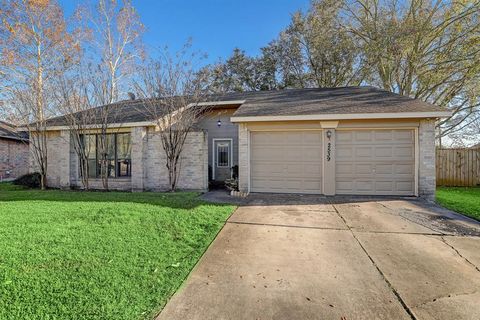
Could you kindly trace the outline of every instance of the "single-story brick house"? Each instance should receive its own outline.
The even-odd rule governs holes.
[[[207,190],[209,180],[222,181],[232,176],[238,167],[239,189],[244,192],[301,193],[332,195],[341,194],[434,196],[435,186],[435,120],[451,113],[437,106],[372,87],[341,87],[343,88],[299,89],[222,94],[212,98],[208,116],[200,120],[195,131],[190,133],[184,148],[179,186],[183,189]],[[111,134],[116,147],[112,152],[110,188],[128,190],[165,190],[169,184],[164,154],[155,121],[137,110],[138,101],[119,104],[121,119],[110,126],[118,128]],[[49,186],[65,188],[80,186],[78,163],[70,141],[70,133],[63,117],[48,120],[49,130]],[[92,157],[91,186],[102,186],[95,169],[97,161]],[[91,134],[91,144],[95,145],[95,135]]]
[[[28,134],[24,132],[18,132],[17,127],[6,122],[0,121],[0,181],[7,179],[10,180],[21,176],[28,173],[29,165],[29,157]]]

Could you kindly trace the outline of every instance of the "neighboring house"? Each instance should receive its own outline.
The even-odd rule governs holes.
[[[7,179],[13,179],[25,174],[28,173],[29,163],[29,156],[28,135],[24,132],[18,132],[16,127],[6,122],[0,121],[0,181]]]
[[[182,165],[179,187],[183,189],[207,190],[210,166],[210,179],[223,181],[233,175],[233,167],[238,166],[239,189],[245,192],[302,193],[331,195],[340,194],[385,195],[415,195],[433,198],[435,190],[435,119],[448,116],[450,113],[434,105],[371,87],[344,87],[321,89],[300,89],[236,93],[212,96],[210,114],[196,125],[198,130],[190,133],[183,150]],[[128,190],[165,190],[168,186],[168,179],[161,142],[153,120],[138,109],[138,100],[118,104],[120,116],[111,127],[117,127],[112,138],[116,143],[116,151],[112,149],[112,178],[109,184],[112,188]],[[78,162],[71,146],[68,126],[63,117],[49,120],[49,182],[51,186],[65,188],[81,186],[78,174]],[[101,186],[101,182],[96,176],[96,158],[92,155],[91,187]],[[91,144],[95,146],[95,137],[91,136]]]

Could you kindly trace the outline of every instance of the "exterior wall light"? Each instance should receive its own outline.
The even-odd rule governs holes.
[[[326,133],[327,138],[329,138],[330,139],[332,135],[332,133],[329,129]]]
[[[218,127],[221,127],[222,124],[220,119],[218,119],[217,124]]]

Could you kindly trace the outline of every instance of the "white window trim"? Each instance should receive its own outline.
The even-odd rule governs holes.
[[[229,168],[233,167],[231,166],[233,159],[233,138],[213,138],[212,141],[212,179],[215,180],[215,170],[217,166],[216,163],[217,149],[216,142],[219,141],[229,141],[230,143],[229,161],[229,165],[226,167],[221,167],[224,168]],[[230,169],[230,177],[232,173]]]

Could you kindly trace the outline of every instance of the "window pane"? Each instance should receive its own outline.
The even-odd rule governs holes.
[[[126,160],[118,160],[117,164],[118,168],[118,176],[131,176],[131,161],[128,159],[124,159]]]
[[[98,159],[102,159],[102,153],[106,153],[106,159],[115,159],[115,138],[114,134],[107,134],[106,136],[98,135],[98,148],[97,153]]]
[[[105,161],[105,169],[108,177],[116,177],[115,162],[115,134],[108,134],[103,137],[100,133],[97,137],[97,169],[98,177],[101,177],[102,167],[102,162]]]
[[[96,135],[84,135],[83,137],[83,141],[85,149],[85,153],[88,159],[95,159],[96,153]]]
[[[110,159],[107,161],[108,167],[108,177],[116,177],[115,162],[115,160],[114,159]]]
[[[120,159],[130,159],[131,157],[131,136],[128,132],[124,134],[117,134],[117,158]]]
[[[121,134],[117,134],[117,174],[119,177],[124,176],[131,176],[131,148],[132,146],[131,141],[131,137],[130,133],[123,133]]]
[[[217,165],[220,167],[225,167],[229,166],[229,147],[228,143],[217,144]]]
[[[88,162],[88,176],[89,178],[93,178],[97,177],[97,176],[96,159],[89,159]]]

